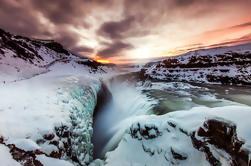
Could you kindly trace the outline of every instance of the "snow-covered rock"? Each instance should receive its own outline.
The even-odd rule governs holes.
[[[178,81],[192,82],[209,83],[234,84],[244,84],[251,85],[251,43],[246,44],[228,47],[223,47],[208,49],[193,51],[177,56],[167,58],[160,61],[151,62],[147,64],[142,68],[141,73],[145,78],[158,79],[156,80]]]
[[[196,107],[188,111],[179,111],[166,114],[161,116],[151,115],[145,115],[136,118],[128,130],[115,150],[107,153],[105,163],[104,165],[111,166],[124,165],[122,166],[140,165],[149,166],[156,165],[160,166],[169,165],[177,165],[181,166],[194,165],[208,166],[206,165],[238,166],[236,165],[248,166],[250,160],[249,156],[251,151],[250,144],[251,137],[248,126],[250,126],[250,121],[242,119],[251,115],[251,111],[250,107],[242,105],[243,106],[229,106],[212,108],[204,107]]]

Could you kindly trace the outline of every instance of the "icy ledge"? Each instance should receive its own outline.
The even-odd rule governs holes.
[[[0,102],[1,107],[0,112],[0,149],[1,155],[11,156],[22,165],[38,165],[42,164],[47,166],[51,165],[56,166],[87,165],[92,159],[92,150],[93,146],[91,142],[92,128],[92,116],[96,103],[97,93],[100,87],[100,81],[94,78],[75,75],[56,76],[54,75],[41,75],[33,78],[8,84],[1,85],[0,90],[1,101]],[[15,163],[14,160],[5,162]]]
[[[116,166],[120,165],[127,166],[137,166],[142,165],[146,166],[159,165],[157,166],[176,165],[184,166],[191,165],[198,165],[205,166],[212,165],[233,166],[242,165],[244,166],[249,164],[250,145],[251,135],[248,127],[251,123],[248,119],[243,119],[251,116],[251,108],[244,105],[239,106],[229,106],[213,108],[201,107],[196,107],[189,111],[179,111],[166,114],[161,116],[151,115],[146,115],[135,118],[131,126],[127,131],[118,146],[115,150],[106,154],[106,159],[104,162],[99,160],[94,161],[91,165],[99,165]]]

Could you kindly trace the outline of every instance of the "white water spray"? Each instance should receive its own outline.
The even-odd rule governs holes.
[[[145,115],[156,103],[148,98],[146,95],[142,94],[140,90],[135,90],[135,87],[127,82],[124,82],[116,80],[110,81],[108,80],[105,82],[108,88],[112,95],[111,101],[101,110],[99,112],[95,118],[94,129],[93,144],[94,142],[94,158],[103,158],[106,152],[112,150],[117,145],[126,129],[127,129],[137,116],[141,115]]]

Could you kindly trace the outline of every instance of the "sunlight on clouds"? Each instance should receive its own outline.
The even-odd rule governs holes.
[[[244,24],[251,23],[251,16],[250,9],[251,1],[247,0],[233,0],[211,1],[207,0],[203,1],[198,0],[188,1],[174,1],[158,0],[158,2],[147,0],[140,0],[136,1],[130,0],[95,0],[91,1],[73,0],[71,2],[61,1],[50,1],[46,0],[40,1],[27,0],[23,1],[11,0],[4,0],[0,2],[0,26],[13,33],[35,38],[51,39],[61,43],[65,48],[70,50],[79,55],[87,56],[93,58],[97,56],[101,59],[109,59],[112,63],[116,63],[142,61],[146,59],[177,55],[196,48],[204,48],[226,42],[233,43],[237,40],[242,40],[242,42],[251,42],[251,33],[250,26]],[[12,20],[15,20],[14,24]]]
[[[56,26],[51,22],[50,21],[49,19],[44,16],[41,12],[37,12],[37,17],[39,21],[42,25],[46,26],[51,33],[54,33],[55,31]]]

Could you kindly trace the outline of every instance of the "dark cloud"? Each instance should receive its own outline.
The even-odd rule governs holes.
[[[205,32],[208,33],[212,33],[224,31],[231,30],[233,30],[237,28],[243,28],[250,27],[251,26],[251,22],[247,22],[240,24],[228,27],[225,27],[221,29],[214,29],[216,30]]]
[[[239,41],[238,40],[242,42],[251,42],[251,33],[250,33],[248,34],[247,34],[235,40],[235,41]]]
[[[47,28],[42,26],[36,16],[32,14],[32,13],[27,6],[27,8],[18,6],[13,4],[11,0],[1,0],[0,3],[0,27],[10,32],[17,34],[29,36],[37,36],[35,35],[44,36],[51,35]]]
[[[84,7],[90,2],[85,0],[84,1],[78,0],[51,0],[53,1],[47,0],[30,0],[31,4],[31,7],[40,12],[44,16],[48,19],[55,24],[80,24],[84,25],[86,24],[83,19],[81,20],[79,16],[81,16],[85,17],[86,13],[88,12],[88,8]]]
[[[71,49],[72,51],[77,52],[91,53],[95,52],[94,51],[94,49],[89,47],[83,46],[78,46],[80,47],[75,47]]]
[[[70,49],[74,48],[77,44],[80,39],[80,37],[77,33],[67,30],[67,28],[61,28],[63,29],[59,29],[54,36],[55,36],[54,39],[55,40],[59,42],[64,46],[68,47]]]
[[[115,22],[117,21],[106,22],[101,26],[97,33],[100,35],[111,38],[112,39],[119,39],[123,37],[123,32],[129,31],[127,30],[132,26],[133,20],[134,22],[134,17],[130,16],[120,21]]]
[[[202,45],[201,43],[191,44],[193,45],[188,45],[189,49],[181,49],[178,51],[183,52],[187,52],[196,50],[205,49],[213,48],[218,47],[230,46],[234,45],[238,45],[242,44],[249,43],[251,42],[251,33],[248,34],[240,37],[241,38],[231,39],[233,40],[218,43],[209,45]]]
[[[176,6],[182,6],[180,7],[189,6],[195,3],[197,1],[195,0],[175,0],[172,2],[176,4]]]
[[[132,49],[134,47],[130,44],[121,42],[116,42],[114,43],[113,43],[108,46],[102,50],[101,49],[98,53],[98,56],[104,58],[117,56],[121,55],[124,50]]]
[[[108,7],[113,4],[114,0],[29,0],[32,7],[36,10],[40,12],[48,19],[55,24],[70,24],[85,26],[83,27],[87,28],[91,26],[86,22],[84,18],[89,15],[91,11],[96,9],[100,6],[104,7]]]
[[[218,14],[217,12],[224,10],[224,7],[233,5],[234,6],[241,6],[246,7],[245,11],[248,10],[248,5],[251,5],[251,1],[247,0],[238,0],[238,2],[235,0],[160,0],[156,1],[152,0],[124,0],[124,17],[133,16],[135,17],[135,22],[141,23],[141,28],[146,28],[153,27],[159,24],[167,24],[172,23],[178,19],[196,19],[204,16],[209,15],[213,17]],[[229,11],[225,10],[225,12],[232,12],[234,11]]]
[[[152,34],[157,33],[156,29],[160,25],[171,23],[173,18],[172,11],[168,10],[175,6],[188,6],[194,3],[197,0],[178,0],[170,1],[160,0],[156,1],[148,0],[124,0],[123,3],[123,12],[122,19],[118,21],[108,21],[102,24],[98,30],[96,35],[102,36],[107,39],[112,41],[112,45],[99,52],[98,55],[104,57],[111,57],[115,55],[120,55],[119,51],[123,51],[124,49],[120,49],[117,41],[122,41],[122,42],[131,37],[143,37]]]
[[[23,1],[13,0],[0,0],[0,27],[10,32],[15,34],[22,35],[35,38],[39,38],[52,39],[57,41],[63,44],[67,48],[77,53],[77,51],[82,52],[88,52],[92,51],[91,48],[87,49],[88,47],[84,46],[81,48],[77,45],[80,39],[80,35],[69,30],[68,26],[73,26],[87,29],[92,26],[84,19],[90,11],[101,6],[106,7],[114,2],[111,0],[54,0],[27,0]],[[55,27],[55,31],[51,33],[51,29],[46,25],[41,22],[41,15],[49,21],[49,23]]]
[[[88,47],[84,43],[79,47],[79,43],[85,34],[81,35],[75,32],[69,26],[79,29],[88,29],[97,33],[91,36],[93,40],[97,38],[99,45],[97,48],[103,47],[104,49],[99,51],[98,55],[104,57],[111,57],[122,54],[124,50],[133,48],[134,43],[127,43],[129,38],[139,38],[154,34],[158,34],[160,27],[170,24],[178,23],[182,28],[184,20],[196,20],[205,16],[217,17],[218,12],[223,10],[222,7],[231,5],[242,6],[243,10],[251,10],[247,7],[251,6],[251,1],[247,0],[159,0],[74,0],[0,0],[0,27],[12,33],[23,35],[30,37],[40,38],[53,39],[63,44],[66,48],[70,49],[76,53],[92,53],[98,51]],[[236,26],[235,28],[250,26],[250,22]],[[235,11],[225,10],[224,14]],[[114,12],[114,17],[109,15]],[[49,23],[44,23],[44,19]],[[87,34],[86,38],[91,37]],[[107,44],[103,41],[110,43],[113,44]],[[102,41],[99,40],[101,35]]]
[[[251,26],[251,22],[247,22],[245,23],[233,26],[231,27],[234,28],[240,28],[247,27]]]

